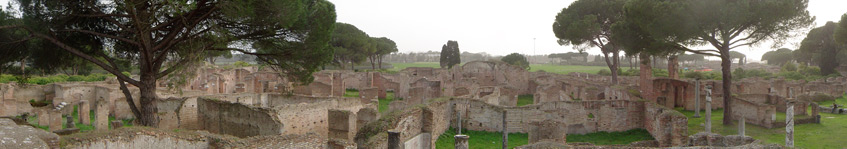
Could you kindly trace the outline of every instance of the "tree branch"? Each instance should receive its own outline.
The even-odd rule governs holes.
[[[92,31],[88,30],[72,29],[68,29],[66,30],[60,30],[58,31],[65,32],[79,32],[93,35],[108,38],[110,38],[126,42],[138,46],[139,44],[138,42],[125,38],[116,36]]]
[[[25,28],[29,32],[35,36],[46,40],[56,45],[62,49],[80,57],[93,63],[99,66],[105,70],[115,75],[120,79],[124,79],[131,84],[138,86],[140,86],[140,82],[132,79],[124,75],[114,67],[107,65],[101,61],[80,51],[75,48],[71,47],[60,41],[50,36],[44,35],[46,34],[35,33],[30,30]]]

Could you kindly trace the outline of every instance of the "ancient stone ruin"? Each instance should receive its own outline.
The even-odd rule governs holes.
[[[299,85],[273,73],[253,67],[232,69],[204,68],[197,71],[198,75],[183,85],[176,86],[168,81],[161,81],[157,104],[159,123],[157,128],[123,127],[122,121],[134,118],[128,107],[127,101],[115,80],[87,83],[60,83],[45,85],[0,84],[0,115],[8,118],[0,118],[0,132],[4,140],[14,140],[18,143],[0,143],[0,148],[253,148],[433,148],[436,140],[451,127],[479,131],[529,134],[529,144],[518,148],[599,147],[594,145],[567,142],[567,135],[645,129],[655,140],[636,142],[625,147],[691,147],[700,146],[753,148],[760,147],[759,141],[746,136],[724,136],[706,132],[688,136],[688,118],[673,108],[689,110],[723,108],[722,96],[733,96],[733,117],[748,123],[768,128],[786,127],[789,123],[775,119],[777,112],[798,116],[790,125],[821,122],[818,112],[847,113],[842,106],[818,105],[813,102],[842,94],[847,88],[847,77],[812,82],[783,80],[743,79],[730,89],[737,95],[722,95],[720,81],[703,81],[657,78],[645,81],[635,77],[619,77],[619,85],[612,85],[610,77],[582,73],[560,74],[533,72],[500,62],[476,61],[448,69],[426,68],[408,68],[396,73],[338,71],[323,71],[315,73],[313,83]],[[75,106],[80,117],[69,121],[93,126],[97,131],[77,133],[62,124],[74,111]],[[9,118],[22,115],[33,115],[38,126],[47,126],[51,132],[43,131],[24,123],[18,124]],[[388,110],[379,112],[380,100],[391,94],[398,100],[385,104]],[[533,95],[532,104],[518,106],[518,95]],[[468,136],[455,136],[457,148],[467,147]],[[343,97],[347,89],[358,89],[359,97]],[[50,105],[35,106],[28,101],[52,101]],[[131,94],[137,97],[138,89],[131,86]],[[706,86],[714,87],[709,94],[705,94]],[[65,146],[59,146],[58,140],[66,140]],[[179,91],[167,90],[167,86],[179,89]],[[813,112],[805,112],[810,106]],[[706,102],[707,97],[715,101]]]

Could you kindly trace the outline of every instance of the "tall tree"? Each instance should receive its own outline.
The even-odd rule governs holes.
[[[370,56],[371,58],[372,66],[375,60],[379,67],[380,68],[382,68],[382,61],[384,56],[398,51],[398,49],[396,43],[392,40],[385,37],[381,37],[379,38],[375,38],[376,42],[376,50],[375,54]]]
[[[331,45],[335,50],[333,62],[338,66],[345,68],[345,64],[349,63],[351,67],[350,69],[354,69],[355,65],[365,61],[368,56],[368,50],[371,50],[371,39],[365,32],[360,30],[353,25],[345,23],[336,23],[336,27],[332,36]]]
[[[18,50],[21,49],[26,48],[27,44],[26,40],[21,40],[21,38],[26,38],[26,35],[20,31],[10,30],[0,30],[0,43],[5,43],[0,48],[0,74],[3,74],[6,69],[12,66],[14,62],[17,62],[24,58],[28,54],[29,50]],[[16,24],[22,21],[18,18],[14,18],[9,12],[5,11],[0,11],[0,26],[7,26]]]
[[[784,48],[780,48],[780,49],[773,51],[771,51],[764,53],[761,59],[763,61],[767,61],[767,64],[780,66],[792,60],[792,50],[790,49]]]
[[[838,65],[838,59],[837,55],[839,51],[843,49],[845,46],[839,43],[837,43],[834,37],[836,28],[839,23],[835,23],[830,21],[823,26],[812,29],[803,40],[799,49],[797,49],[808,56],[805,58],[811,58],[808,60],[819,66],[822,74],[825,75],[835,73],[835,69]],[[812,57],[808,57],[809,54]]]
[[[518,53],[512,53],[510,54],[505,56],[500,60],[511,65],[517,66],[522,68],[526,70],[530,70],[529,63],[526,58],[526,57]]]
[[[621,18],[623,13],[622,8],[627,0],[579,0],[572,3],[558,14],[553,25],[553,31],[557,38],[560,45],[575,45],[574,47],[581,52],[585,50],[585,47],[598,47],[603,54],[606,62],[612,73],[612,83],[617,84],[618,80],[620,47],[617,47],[615,43],[611,38],[614,33],[611,28],[613,24],[617,23]],[[609,54],[613,56],[610,58]]]
[[[771,0],[767,1],[753,0],[632,0],[624,7],[626,22],[633,24],[640,32],[639,38],[645,38],[653,44],[671,49],[721,57],[723,87],[724,117],[723,123],[727,125],[732,124],[731,71],[731,63],[730,50],[738,47],[755,45],[763,41],[771,40],[780,43],[785,39],[791,36],[793,30],[804,28],[810,25],[813,21],[807,10],[808,0]],[[692,50],[689,46],[710,45],[717,50]]]
[[[156,87],[157,80],[167,77],[178,77],[193,72],[189,68],[202,61],[204,51],[235,51],[256,56],[261,63],[267,64],[279,72],[282,76],[295,81],[309,82],[313,79],[311,73],[330,60],[331,50],[328,45],[336,17],[333,4],[323,0],[273,0],[227,1],[194,0],[174,1],[126,0],[102,1],[98,0],[17,0],[22,14],[23,23],[19,24],[0,26],[0,29],[14,29],[27,32],[29,36],[47,41],[58,47],[54,52],[66,52],[91,62],[116,76],[132,112],[142,126],[158,126]],[[116,60],[131,60],[138,64],[140,78],[134,79],[122,73]],[[74,39],[61,38],[66,34],[83,34],[104,44],[75,44]],[[140,92],[140,105],[136,106],[126,83],[138,87]],[[114,48],[87,48],[110,44]],[[180,71],[186,73],[173,73]]]
[[[453,66],[461,63],[461,59],[459,47],[457,41],[449,40],[447,43],[442,46],[442,48],[440,56],[440,64],[441,68],[447,68],[449,69],[453,67]]]
[[[735,51],[730,51],[730,58],[733,59],[738,59],[738,64],[740,65],[744,65],[746,62],[746,55],[742,53]]]

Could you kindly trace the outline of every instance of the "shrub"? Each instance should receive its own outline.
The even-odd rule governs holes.
[[[250,64],[246,62],[242,61],[236,61],[233,65],[237,67],[245,67],[250,66]]]
[[[605,76],[611,75],[611,71],[606,69],[602,69],[596,74],[601,75],[607,75]]]
[[[788,63],[783,64],[781,72],[782,71],[797,71],[797,67],[795,63],[791,62],[786,62]]]

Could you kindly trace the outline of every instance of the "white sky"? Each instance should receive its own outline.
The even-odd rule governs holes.
[[[337,21],[353,24],[373,37],[388,37],[396,42],[401,52],[440,51],[442,45],[449,40],[457,40],[461,50],[471,52],[484,52],[496,55],[504,55],[515,52],[529,55],[572,52],[576,51],[571,47],[558,45],[555,36],[552,31],[552,24],[556,16],[561,10],[569,5],[574,0],[536,0],[526,1],[504,0],[426,0],[422,1],[400,0],[328,0],[335,4],[338,17]],[[828,21],[838,21],[841,15],[847,13],[847,1],[841,0],[810,0],[808,9],[812,15],[817,17],[815,26],[822,26]],[[734,50],[747,54],[749,61],[758,61],[763,53],[773,50],[771,42],[767,42],[754,47],[739,47]],[[794,49],[798,48],[800,42],[805,36],[805,31],[799,37],[788,39],[782,47]],[[595,49],[587,51],[592,54],[599,54],[599,50]],[[706,48],[715,49],[712,47],[702,47]]]
[[[558,46],[555,36],[552,32],[552,24],[557,14],[575,0],[529,0],[525,1],[507,0],[358,0],[328,0],[335,4],[338,17],[337,21],[353,24],[373,37],[388,37],[396,42],[401,52],[440,51],[442,45],[449,40],[455,40],[459,42],[460,50],[471,52],[484,52],[495,55],[504,55],[515,52],[529,55],[572,52],[576,51],[571,46]],[[838,21],[841,15],[847,13],[847,1],[841,0],[810,0],[808,9],[812,15],[816,17],[816,26],[824,25],[828,21]],[[754,47],[742,47],[734,49],[747,55],[750,61],[758,61],[763,53],[773,50],[771,42],[766,42]],[[805,33],[800,32],[801,36],[789,39],[781,47],[797,49],[801,40],[805,37]],[[592,54],[599,54],[599,50],[593,49],[587,51]],[[0,0],[4,8],[10,0]],[[712,47],[696,48],[703,49]]]

